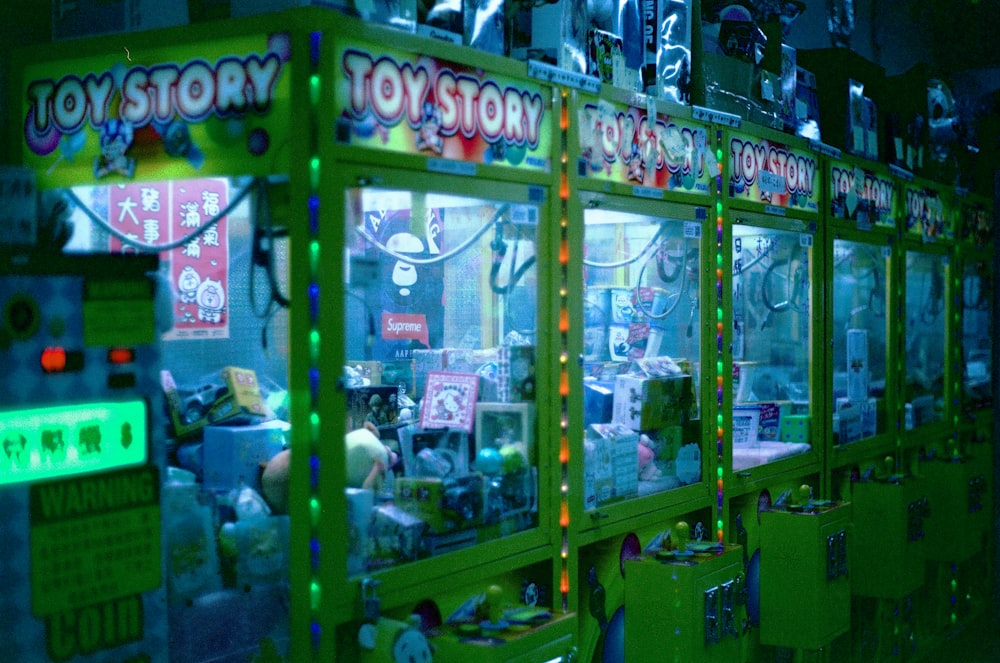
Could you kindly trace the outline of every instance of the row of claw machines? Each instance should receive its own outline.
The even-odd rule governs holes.
[[[76,42],[73,57],[47,49],[15,53],[12,139],[39,194],[32,236],[4,255],[0,283],[3,361],[0,570],[6,581],[0,637],[18,661],[505,661],[859,661],[916,659],[987,607],[992,584],[993,230],[991,201],[701,107],[676,106],[536,63],[520,63],[394,32],[321,10],[303,10],[136,35],[124,50],[117,37]]]

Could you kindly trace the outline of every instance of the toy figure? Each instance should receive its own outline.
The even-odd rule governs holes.
[[[347,459],[348,487],[363,488],[379,491],[385,482],[387,472],[397,461],[397,454],[381,442],[377,428],[369,422],[365,422],[364,427],[350,432],[345,437]]]
[[[442,154],[443,150],[443,140],[440,134],[442,121],[442,114],[440,109],[436,107],[430,102],[425,102],[423,106],[423,116],[421,124],[419,125],[416,140],[416,147],[420,150],[430,150],[438,154]]]
[[[128,122],[117,119],[111,119],[102,128],[100,140],[101,155],[94,160],[94,174],[96,178],[101,178],[109,174],[117,173],[129,178],[133,176],[135,165],[135,160],[124,155],[133,142],[133,129]]]

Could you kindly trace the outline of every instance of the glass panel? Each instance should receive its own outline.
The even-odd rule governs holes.
[[[348,192],[348,251],[346,319],[348,435],[346,440],[348,501],[352,534],[348,557],[349,573],[355,574],[412,561],[509,535],[537,525],[538,455],[534,410],[537,208],[478,198],[399,190],[366,188]]]
[[[700,225],[696,223],[590,208],[585,211],[584,279],[585,283],[585,381],[584,502],[588,509],[693,483],[702,479],[698,428],[687,423],[698,418],[698,400],[695,394],[700,354]]]
[[[288,185],[282,178],[205,178],[84,186],[42,194],[51,209],[52,233],[64,252],[73,254],[157,252],[160,260],[156,296],[160,354],[165,402],[152,405],[166,410],[167,426],[154,429],[152,444],[167,451],[160,495],[171,660],[218,660],[259,656],[269,646],[285,657],[289,641],[288,604],[289,517],[287,511],[288,381],[288,245],[286,229],[272,223],[268,193]],[[270,641],[262,646],[263,632]]]
[[[944,376],[946,341],[945,293],[946,275],[946,257],[909,250],[906,254],[906,298],[905,307],[907,320],[905,346],[905,389],[904,393],[905,411],[905,425],[907,429],[940,420],[943,416],[944,400]]]
[[[811,449],[809,415],[811,235],[766,229],[737,224],[733,229],[733,467],[737,471],[807,452]]]
[[[994,293],[991,275],[992,263],[981,261],[966,263],[963,275],[963,319],[962,327],[963,349],[963,383],[965,394],[965,406],[971,408],[987,408],[992,401],[992,335],[993,329],[992,306]]]
[[[886,281],[889,265],[888,248],[835,238],[833,253],[833,327],[832,340],[833,362],[833,432],[835,443],[844,444],[868,438],[885,430],[885,398],[887,356]]]

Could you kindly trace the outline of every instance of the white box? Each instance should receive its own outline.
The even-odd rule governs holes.
[[[847,398],[852,401],[863,401],[869,397],[870,378],[868,343],[868,331],[863,329],[847,329],[847,336]]]
[[[837,398],[835,407],[839,420],[839,440],[841,444],[853,442],[872,437],[877,433],[877,400],[873,398],[867,398],[859,400],[853,400],[846,398]]]
[[[638,434],[624,427],[606,424],[596,424],[591,426],[584,447],[585,479],[585,509],[590,509],[638,495]]]
[[[290,429],[290,424],[279,419],[258,424],[242,426],[205,426],[202,448],[203,491],[227,491],[239,487],[241,483],[259,492],[261,488],[259,479],[261,463],[265,463],[286,446],[286,436]]]

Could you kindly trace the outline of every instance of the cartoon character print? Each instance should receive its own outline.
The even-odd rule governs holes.
[[[198,308],[198,320],[216,324],[221,322],[225,304],[225,294],[220,281],[207,278],[198,286],[196,293],[196,301]]]
[[[66,447],[62,429],[50,429],[41,431],[41,445],[43,456],[50,461],[57,461],[64,460],[66,456]]]
[[[441,110],[435,106],[430,102],[424,102],[423,107],[423,116],[422,121],[417,130],[416,147],[420,150],[430,150],[438,154],[442,154],[444,142],[441,136],[442,116]]]
[[[196,299],[197,291],[201,283],[201,278],[191,265],[187,265],[182,270],[177,280],[178,290],[182,303],[194,303]]]
[[[87,455],[101,452],[101,433],[99,425],[93,425],[85,426],[80,429],[79,436],[79,448],[82,454]]]
[[[27,449],[27,441],[24,435],[17,433],[4,438],[2,444],[4,454],[12,467],[24,467],[28,464],[29,456]]]
[[[101,155],[94,159],[94,174],[96,178],[102,178],[110,174],[116,173],[129,178],[133,176],[136,164],[135,160],[125,155],[132,143],[134,134],[131,124],[119,119],[111,119],[102,127],[100,139]]]
[[[457,395],[450,391],[445,391],[434,401],[435,415],[435,419],[439,421],[446,421],[460,423],[462,418],[461,411],[461,404]]]
[[[393,644],[393,663],[431,663],[433,656],[430,644],[424,634],[418,628],[408,628],[399,632]]]

